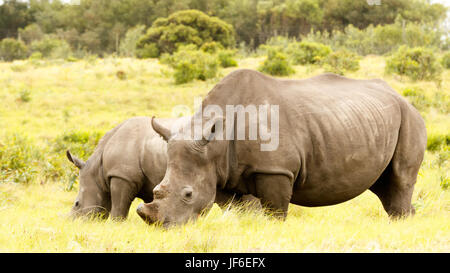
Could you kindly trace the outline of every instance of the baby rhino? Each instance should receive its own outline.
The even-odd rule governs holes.
[[[153,129],[151,125],[151,119],[147,117],[135,117],[125,121],[106,133],[100,141],[94,152],[85,163],[67,151],[67,158],[80,170],[79,175],[80,182],[78,195],[71,211],[71,215],[75,217],[94,214],[100,214],[105,220],[111,213],[111,217],[118,220],[126,218],[132,201],[137,197],[141,199],[146,203],[153,201],[153,189],[158,185],[165,175],[167,158],[166,154],[167,144]],[[218,191],[215,201],[221,206],[232,201],[246,200],[260,206],[259,200],[250,195],[238,197],[224,191]],[[177,119],[158,119],[158,122],[172,128]]]

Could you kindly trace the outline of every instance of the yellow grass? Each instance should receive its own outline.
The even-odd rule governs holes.
[[[437,167],[438,154],[427,152],[412,199],[417,211],[415,217],[394,221],[389,219],[375,195],[369,192],[342,204],[327,207],[309,208],[290,205],[287,221],[281,222],[257,212],[242,212],[234,208],[224,212],[216,206],[198,221],[166,230],[158,226],[147,226],[135,213],[136,206],[142,201],[136,199],[130,210],[129,218],[125,222],[102,221],[95,219],[74,221],[66,217],[75,198],[78,185],[71,191],[65,190],[64,181],[49,181],[38,171],[33,182],[26,184],[0,182],[0,252],[450,252],[450,192],[439,187],[440,176],[449,175],[448,160],[444,166]],[[43,147],[66,130],[79,129],[95,129],[108,130],[127,118],[138,115],[170,117],[173,105],[182,104],[192,107],[194,96],[204,96],[219,79],[235,68],[223,70],[218,78],[205,82],[198,81],[180,86],[175,86],[167,68],[154,60],[110,59],[86,62],[44,62],[39,65],[26,61],[11,63],[0,63],[0,113],[1,135],[19,131],[27,135]],[[448,92],[450,85],[450,75],[448,70],[444,72],[442,85],[440,89],[433,82],[413,82],[384,74],[384,61],[382,57],[369,56],[363,59],[360,70],[347,76],[358,78],[382,78],[399,91],[407,86],[419,86],[427,92]],[[432,109],[424,115],[428,130],[437,133],[449,133],[450,121],[447,116]],[[303,78],[321,73],[322,69],[298,66],[292,78]],[[260,57],[240,60],[240,68],[256,68],[262,60]],[[25,89],[30,90],[32,99],[28,102],[19,101],[20,93]],[[120,70],[126,72],[127,80],[119,80],[115,73]],[[68,162],[66,167],[74,170]]]

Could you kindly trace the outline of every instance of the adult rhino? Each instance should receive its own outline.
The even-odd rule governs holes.
[[[411,199],[419,168],[423,159],[426,142],[426,131],[423,119],[416,109],[382,80],[358,80],[332,74],[325,74],[302,80],[288,80],[276,79],[251,70],[238,70],[229,74],[208,93],[200,108],[189,122],[193,127],[197,116],[204,123],[202,139],[179,138],[183,131],[173,132],[156,120],[152,120],[153,127],[168,143],[168,168],[162,181],[154,190],[154,202],[138,205],[137,213],[149,223],[158,221],[167,224],[182,223],[197,216],[202,210],[210,206],[218,188],[243,194],[252,194],[284,220],[286,216],[289,203],[305,206],[323,206],[336,204],[352,199],[368,189],[378,196],[389,216],[400,216],[414,213]],[[279,144],[277,150],[263,152],[260,145],[265,142],[259,137],[255,140],[220,140],[215,134],[216,127],[231,121],[236,132],[236,114],[225,117],[209,117],[201,112],[214,104],[224,110],[229,105],[268,105],[279,105]],[[246,130],[250,124],[245,123]]]
[[[166,142],[151,128],[149,117],[134,117],[123,122],[105,134],[88,160],[84,162],[67,151],[67,157],[80,171],[80,183],[78,195],[70,213],[74,217],[99,213],[106,219],[110,214],[113,219],[123,219],[127,217],[131,203],[137,197],[149,203],[153,200],[153,190],[160,182],[164,176],[166,169]],[[260,201],[251,196],[241,196],[219,191],[216,200],[219,205],[223,205],[232,200],[234,203],[240,201],[253,202],[257,207]],[[159,123],[169,127],[174,126],[176,119],[160,119]]]

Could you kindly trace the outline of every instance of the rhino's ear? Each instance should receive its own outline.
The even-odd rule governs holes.
[[[84,162],[71,154],[69,150],[67,150],[66,153],[67,157],[77,168],[81,169],[85,166],[85,162]]]
[[[224,118],[221,116],[217,116],[204,123],[203,136],[202,142],[206,144],[207,143],[211,141],[213,139],[219,140],[223,140],[223,136],[224,136],[223,132]]]
[[[170,139],[171,135],[171,131],[160,124],[156,122],[154,115],[151,120],[151,124],[153,128],[166,142]]]

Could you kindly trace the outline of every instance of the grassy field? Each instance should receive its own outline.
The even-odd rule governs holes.
[[[309,208],[290,205],[287,221],[281,222],[257,212],[248,212],[235,209],[223,211],[215,205],[211,211],[196,222],[168,229],[146,225],[135,213],[136,206],[142,201],[136,199],[131,208],[129,218],[123,222],[91,220],[71,220],[66,217],[77,194],[76,169],[65,159],[64,150],[71,147],[83,160],[87,158],[101,135],[125,119],[135,116],[150,116],[171,117],[173,106],[183,104],[193,107],[193,97],[204,95],[224,76],[235,68],[223,69],[217,78],[180,85],[175,85],[169,68],[159,64],[157,60],[143,60],[110,58],[102,59],[89,59],[75,62],[55,61],[21,61],[0,64],[0,252],[401,252],[450,252],[450,166],[448,142],[450,129],[449,106],[450,70],[444,71],[441,83],[429,82],[412,82],[407,79],[384,74],[384,57],[369,56],[362,59],[359,71],[345,75],[354,78],[383,78],[402,95],[408,89],[409,98],[420,110],[426,122],[430,141],[423,165],[420,171],[413,197],[416,216],[395,221],[389,219],[375,195],[368,191],[349,202],[329,207]],[[303,78],[323,73],[321,68],[308,66],[295,66],[297,73],[290,78]],[[239,59],[239,68],[257,68],[263,59],[259,58]]]

